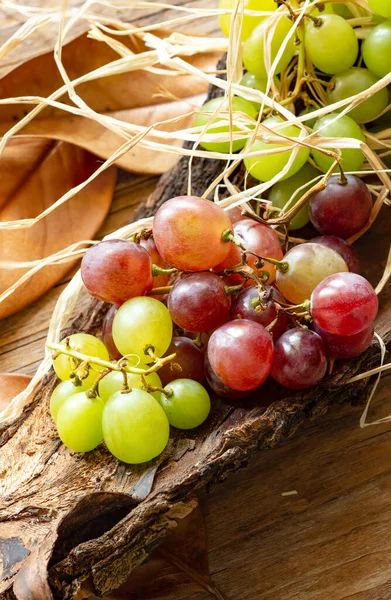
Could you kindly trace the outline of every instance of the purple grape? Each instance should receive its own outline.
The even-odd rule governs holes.
[[[258,289],[254,285],[243,290],[232,302],[230,314],[232,319],[248,319],[258,323],[265,327],[271,323],[277,316],[277,309],[273,299],[286,302],[280,293],[274,288],[266,285],[266,292],[265,301],[266,307],[263,311],[260,307],[254,308],[251,302],[254,299],[258,298]],[[288,323],[288,319],[284,313],[280,311],[278,319],[270,332],[275,341],[286,329]]]
[[[372,324],[367,328],[360,332],[350,336],[340,336],[326,332],[315,323],[313,323],[312,329],[322,338],[328,354],[334,358],[353,358],[363,353],[371,344],[374,334],[374,325]]]
[[[204,379],[204,354],[189,338],[179,336],[173,338],[169,347],[165,355],[176,353],[175,359],[170,363],[166,364],[157,372],[164,386],[176,379],[191,379],[202,383]],[[180,369],[176,368],[176,365],[179,365]]]

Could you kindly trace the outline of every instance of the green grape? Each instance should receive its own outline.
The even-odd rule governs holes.
[[[125,394],[118,392],[111,396],[104,406],[102,423],[104,440],[108,449],[116,458],[130,464],[138,464],[146,462],[158,456],[167,445],[169,437],[169,424],[166,414],[160,405],[150,393],[133,387],[131,392]]]
[[[84,391],[70,396],[61,404],[58,411],[56,424],[61,441],[70,449],[77,452],[87,452],[97,447],[103,441],[102,425],[103,401],[98,397],[90,399]]]
[[[334,3],[333,5],[332,3],[333,12],[338,15],[346,19],[352,18],[353,16],[352,12],[350,10],[345,4],[339,3]]]
[[[260,156],[248,157],[244,159],[245,167],[251,175],[261,181],[268,181],[281,172],[288,162],[293,150],[288,149],[284,152]],[[301,169],[307,160],[309,155],[309,149],[305,147],[301,147],[297,154],[296,158],[288,171],[281,179],[287,179]],[[268,143],[261,140],[257,140],[248,146],[248,151],[251,152],[281,148],[281,145],[277,143]],[[285,136],[296,138],[300,135],[300,129],[296,126],[287,123],[279,128],[274,135],[280,133]],[[273,130],[278,123],[284,122],[280,117],[270,117],[263,122],[263,124]],[[266,139],[270,134],[262,132]]]
[[[302,115],[311,113],[319,109],[321,107],[319,106],[309,106],[311,107],[302,110],[299,114],[299,116],[303,116]],[[303,124],[307,127],[311,129],[313,129],[317,119],[315,118],[310,118],[312,119],[307,119]]]
[[[314,183],[309,183],[321,173],[308,163],[303,166],[301,170],[291,177],[283,181],[278,182],[274,184],[269,193],[268,199],[271,201],[273,206],[283,208],[298,189],[305,185],[306,187],[296,194],[295,199],[289,206],[290,209]],[[309,204],[307,203],[290,222],[289,229],[294,230],[305,226],[310,221],[309,210]]]
[[[348,98],[366,90],[377,82],[378,78],[373,75],[368,69],[363,68],[353,67],[344,72],[334,76],[330,83],[331,85],[329,89],[332,90],[328,94],[328,103],[332,104],[341,100]],[[359,123],[365,123],[373,120],[385,109],[388,103],[388,95],[386,86],[364,101],[355,108],[349,112],[349,116]]]
[[[391,5],[390,0],[368,0],[368,3],[371,9],[378,15],[389,18],[391,17]]]
[[[246,70],[253,74],[260,79],[267,79],[268,74],[265,62],[264,52],[265,38],[265,30],[269,23],[268,19],[258,25],[245,43],[243,49],[243,62]],[[292,23],[286,16],[279,19],[271,41],[271,61],[274,61],[281,46],[292,27]],[[292,36],[287,44],[282,56],[278,63],[274,73],[276,75],[286,68],[293,57],[295,50],[294,36]]]
[[[248,0],[244,2],[244,9],[247,10],[260,11],[267,12],[265,11],[273,12],[277,9],[277,5],[274,0]],[[248,38],[256,26],[266,18],[266,16],[244,15],[242,25],[241,38],[243,42]],[[231,14],[219,16],[220,25],[221,29],[226,36],[229,37],[231,21]],[[233,9],[235,5],[235,0],[219,0],[219,9]]]
[[[148,345],[153,346],[156,355],[161,356],[165,353],[171,343],[173,324],[168,309],[159,301],[153,298],[144,296],[130,299],[120,306],[113,320],[112,332],[114,343],[122,355],[134,354],[141,357],[145,356],[145,350]]]
[[[88,390],[88,386],[85,380],[83,380],[81,385],[75,385],[73,380],[66,380],[57,385],[52,394],[50,400],[50,413],[54,422],[56,423],[57,415],[59,409],[63,402],[70,396],[79,392]]]
[[[205,127],[211,119],[212,116],[219,107],[224,104],[222,111],[219,114],[211,123],[205,133],[210,134],[227,133],[231,130],[229,124],[217,126],[213,124],[223,120],[229,120],[229,103],[227,98],[223,97],[219,97],[209,101],[202,106],[200,110],[204,113],[210,113],[208,114],[197,113],[194,123],[194,127]],[[257,114],[257,109],[255,104],[242,98],[234,96],[232,99],[232,113],[236,112],[245,113],[253,119],[255,119]],[[230,153],[230,141],[222,142],[209,142],[199,141],[200,146],[207,150],[226,153]],[[242,148],[246,142],[246,138],[232,141],[232,151],[236,152]],[[239,127],[234,125],[231,131],[240,131]],[[226,114],[222,114],[224,111]]]
[[[370,71],[381,78],[388,74],[391,70],[391,19],[374,27],[370,32],[367,38],[365,39],[362,50],[364,62]]]
[[[123,376],[121,372],[116,371],[112,371],[99,382],[99,395],[105,403],[113,394],[122,390],[123,388]],[[127,373],[127,381],[130,389],[136,388],[139,389],[143,389],[143,383],[140,375]],[[144,377],[146,381],[150,386],[162,388],[162,383],[158,374],[155,372]],[[156,391],[151,393],[159,402],[160,400],[161,392]]]
[[[65,347],[65,340],[68,339],[70,348],[86,355],[109,361],[109,354],[103,343],[97,338],[89,334],[81,333],[77,333],[65,338],[61,341],[61,345]],[[71,374],[77,365],[77,361],[73,358],[64,354],[60,354],[53,362],[53,366],[56,373],[59,378],[64,381],[70,379]],[[89,374],[84,381],[87,386],[91,387],[98,375],[97,371],[101,371],[104,368],[92,363]]]
[[[209,414],[211,406],[209,395],[205,388],[199,383],[190,379],[178,379],[169,383],[164,389],[174,394],[169,397],[162,394],[160,402],[167,416],[170,425],[180,429],[192,429],[197,427],[205,421]]]
[[[310,22],[306,28],[305,35],[305,48],[307,55],[316,68],[328,74],[335,74],[346,70],[353,65],[357,57],[359,48],[357,39],[354,30],[347,21],[338,15],[332,14],[322,16],[318,17],[317,22],[321,22],[321,26],[314,22]]]
[[[333,123],[331,122],[339,113],[331,113],[319,119],[314,126],[314,130],[318,132],[321,128],[321,137],[337,137],[354,138],[362,141],[366,140],[358,124],[347,115],[341,116]],[[364,161],[364,155],[360,149],[341,149],[341,162],[342,168],[346,171],[359,171]],[[313,157],[317,165],[325,172],[330,168],[333,162],[332,158],[325,155],[318,151],[312,151]]]
[[[260,91],[264,93],[266,92],[267,84],[267,79],[260,79],[251,73],[247,71],[243,76],[239,83],[243,86]]]

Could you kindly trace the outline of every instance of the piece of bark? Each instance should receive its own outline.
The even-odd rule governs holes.
[[[212,415],[199,429],[187,432],[173,431],[169,445],[162,456],[148,464],[135,467],[118,462],[103,446],[85,456],[72,453],[61,444],[49,414],[49,397],[57,381],[53,373],[46,377],[32,401],[14,422],[0,427],[0,549],[3,571],[0,587],[0,598],[26,600],[82,598],[88,593],[97,596],[109,593],[127,579],[131,571],[144,562],[171,529],[194,508],[194,492],[202,487],[216,485],[234,471],[244,466],[255,453],[274,446],[295,433],[302,423],[319,418],[336,405],[363,402],[373,381],[367,380],[344,386],[344,382],[354,375],[378,364],[380,351],[375,343],[366,353],[354,360],[337,363],[333,374],[313,390],[299,393],[289,393],[270,380],[248,400],[229,405],[214,397]],[[364,273],[375,284],[380,278],[388,250],[391,228],[389,220],[380,216],[371,230],[359,243]],[[150,215],[169,197],[187,193],[188,162],[183,158],[172,172],[163,177],[150,199],[138,212],[137,217]],[[192,166],[192,192],[200,195],[222,170],[220,162],[195,159]],[[98,332],[109,305],[93,300],[90,309],[76,319],[67,332],[79,331]],[[390,315],[391,305],[389,293],[381,294],[382,303],[377,329],[387,344],[391,337]],[[240,169],[232,177],[233,183],[239,185],[244,173]]]

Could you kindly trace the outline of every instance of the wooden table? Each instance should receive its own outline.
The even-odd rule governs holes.
[[[391,577],[389,524],[391,519],[391,425],[385,425],[360,429],[359,420],[362,408],[342,408],[320,422],[299,431],[296,437],[277,449],[261,454],[254,463],[203,498],[209,544],[210,569],[214,582],[229,600],[389,600],[391,596]],[[33,305],[0,323],[0,371],[33,374],[42,356],[48,321],[57,298],[69,279],[68,277]],[[138,203],[146,198],[156,183],[156,178],[121,173],[111,211],[97,237],[101,237],[129,222]],[[383,377],[370,410],[370,421],[389,414],[391,406],[389,389],[391,375]],[[204,33],[216,34],[218,30],[216,20],[197,26]],[[212,6],[211,0],[175,2],[184,5]],[[160,21],[163,14],[159,11],[150,16],[149,20]],[[198,595],[191,600],[209,597]]]

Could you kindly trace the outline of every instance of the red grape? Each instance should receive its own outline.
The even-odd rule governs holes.
[[[243,398],[249,395],[252,390],[248,391],[240,391],[234,390],[228,386],[223,383],[217,376],[214,372],[206,355],[204,364],[205,374],[206,379],[210,387],[215,394],[223,399],[232,400]]]
[[[91,295],[104,301],[114,304],[121,304],[131,298],[144,295],[153,288],[152,267],[151,258],[147,251],[139,245],[133,242],[119,239],[115,239],[101,242],[89,248],[82,259],[81,268],[81,274],[84,284]]]
[[[118,306],[112,305],[108,311],[103,322],[101,338],[109,353],[111,359],[118,360],[122,357],[122,355],[117,348],[114,342],[112,335],[112,326],[113,320],[118,309]]]
[[[346,175],[347,183],[340,183],[340,176],[335,175],[330,178],[325,189],[315,193],[311,198],[310,203],[310,217],[313,224],[318,231],[326,235],[334,235],[346,239],[361,230],[368,221],[372,208],[372,202],[371,195],[368,188],[362,180],[355,176],[351,175]]]
[[[229,217],[223,209],[213,202],[193,196],[180,196],[169,200],[160,207],[155,216],[153,226],[153,235],[159,253],[163,259],[170,265],[184,271],[201,271],[208,270],[224,260],[229,252],[231,244],[222,241],[222,233],[232,227]]]
[[[313,325],[313,329],[322,339],[329,355],[335,358],[352,358],[358,356],[370,346],[374,335],[374,328],[373,323],[367,328],[357,334],[346,336],[340,336],[329,333],[322,329],[315,323]]]
[[[178,326],[184,329],[195,332],[201,332],[215,329],[227,320],[231,303],[231,298],[225,294],[223,281],[216,275],[212,273],[204,272],[206,273],[196,273],[185,275],[177,282],[169,293],[167,305],[173,320]]]
[[[176,379],[191,379],[202,383],[204,378],[204,354],[189,338],[178,336],[173,338],[170,345],[165,355],[176,353],[175,359],[170,363],[164,365],[158,372],[158,374],[164,386]],[[180,369],[175,366],[179,365]]]
[[[242,210],[239,206],[235,206],[237,207],[230,208],[225,211],[229,217],[232,225],[244,218],[242,215]]]
[[[248,250],[259,256],[268,257],[280,260],[284,258],[278,237],[274,230],[270,226],[248,219],[244,219],[234,224],[234,235],[243,245]],[[248,254],[247,259],[247,264],[254,268],[259,275],[261,275],[261,271],[265,270],[269,272],[269,276],[268,283],[272,283],[275,278],[276,267],[268,262],[260,269],[255,269],[254,264],[257,258]]]
[[[378,298],[371,284],[360,275],[353,273],[337,273],[326,278],[315,288],[311,296],[311,314],[316,324],[327,332],[342,336],[349,336],[360,332],[369,327],[376,317],[378,306]]]
[[[304,389],[314,386],[320,382],[326,373],[327,367],[327,361],[324,344],[321,337],[317,334],[311,331],[297,327],[287,331],[276,341],[275,346],[274,358],[271,373],[272,377],[280,384],[290,389]]]
[[[242,391],[251,390],[260,386],[266,379],[270,372],[273,359],[273,344],[271,336],[263,326],[246,319],[241,319],[226,323],[212,333],[208,346],[207,354],[211,367],[217,376],[224,384],[232,389]]]
[[[259,306],[255,309],[251,303],[251,300],[258,298],[258,290],[254,285],[243,290],[232,302],[230,314],[232,319],[248,319],[257,322],[265,327],[277,318],[277,307],[273,300],[276,295],[281,298],[284,303],[285,301],[276,289],[269,286],[265,286],[266,290],[266,296],[264,302],[267,306],[263,309]],[[288,318],[283,312],[279,311],[278,319],[270,333],[275,341],[286,329],[288,322]]]
[[[350,272],[360,273],[360,263],[358,255],[355,249],[349,243],[342,239],[335,236],[321,236],[311,239],[309,243],[314,243],[322,245],[332,249],[336,252],[342,257],[346,264]]]
[[[151,236],[147,239],[141,239],[140,245],[146,249],[150,256],[153,264],[161,268],[166,268],[167,266],[165,262],[160,255],[157,250],[156,244]],[[154,288],[167,286],[169,277],[166,273],[153,277],[153,286]],[[160,299],[161,295],[156,298]]]

